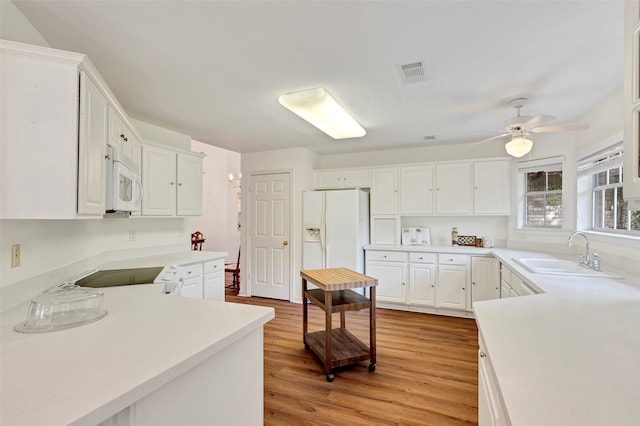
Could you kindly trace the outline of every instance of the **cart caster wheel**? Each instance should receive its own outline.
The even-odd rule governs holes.
[[[375,365],[376,364],[373,363],[369,364],[368,368],[369,372],[374,372],[375,370]]]
[[[326,379],[328,382],[332,382],[333,381],[335,376],[334,375],[333,373],[328,373],[326,377]]]
[[[304,344],[305,350],[309,351],[310,350],[310,346],[306,343]]]

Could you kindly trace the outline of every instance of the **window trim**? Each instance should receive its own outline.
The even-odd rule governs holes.
[[[517,164],[518,206],[517,229],[524,230],[542,230],[557,231],[562,230],[565,224],[565,218],[563,213],[562,223],[558,225],[537,225],[527,224],[527,203],[526,176],[528,172],[537,171],[543,171],[547,172],[552,171],[562,171],[562,190],[545,191],[545,194],[552,193],[560,193],[562,197],[562,207],[564,211],[566,199],[565,189],[567,185],[565,169],[566,169],[565,156],[554,156],[531,160],[519,161]]]

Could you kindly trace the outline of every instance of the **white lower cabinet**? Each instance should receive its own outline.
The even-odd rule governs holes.
[[[406,304],[407,298],[407,255],[405,252],[383,251],[367,251],[366,256],[367,260],[366,265],[368,275],[378,279],[378,285],[376,288],[376,301],[399,303]]]
[[[458,254],[438,254],[438,281],[436,303],[436,307],[465,310],[470,305],[467,301],[468,283],[469,256]]]
[[[506,410],[500,396],[497,380],[493,371],[490,358],[483,341],[480,337],[479,342],[480,348],[478,354],[478,426],[501,426],[510,424],[506,415]]]
[[[204,299],[224,301],[224,259],[220,259],[213,261],[205,262],[204,265],[203,293]]]
[[[179,274],[182,278],[183,282],[182,288],[180,292],[180,296],[201,299],[203,298],[203,265],[199,262],[198,264],[190,265],[179,268]]]
[[[490,256],[471,256],[471,299],[472,307],[475,302],[500,298],[500,289],[501,285],[500,274],[500,263],[494,258]]]
[[[538,294],[538,291],[531,287],[507,266],[503,262],[500,265],[500,298],[523,296]]]
[[[409,304],[425,306],[435,306],[437,275],[436,255],[432,253],[409,253],[410,260],[409,269],[409,290],[407,300]]]

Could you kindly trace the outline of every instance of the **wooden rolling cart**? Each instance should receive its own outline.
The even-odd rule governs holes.
[[[377,279],[361,274],[345,268],[333,268],[329,269],[309,270],[300,271],[303,289],[303,339],[306,350],[312,350],[324,364],[327,381],[331,382],[334,378],[333,368],[355,363],[369,359],[370,363],[368,368],[370,372],[375,371],[376,355],[375,292],[378,283]],[[345,312],[369,308],[370,320],[370,340],[369,347],[346,329]],[[309,300],[325,312],[325,330],[308,333],[308,304]],[[332,329],[332,313],[340,312],[340,328]],[[370,288],[370,299],[351,289],[365,287]],[[317,289],[307,289],[307,282],[317,285]]]

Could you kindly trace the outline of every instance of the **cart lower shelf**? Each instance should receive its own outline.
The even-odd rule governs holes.
[[[355,336],[347,330],[343,328],[336,328],[331,331],[332,344],[330,360],[326,359],[326,331],[320,331],[309,333],[305,336],[305,348],[312,350],[324,364],[327,373],[327,377],[331,382],[333,374],[330,372],[333,368],[352,364],[366,360],[371,360],[370,371],[375,370],[375,361],[373,356],[369,347],[362,342]]]

